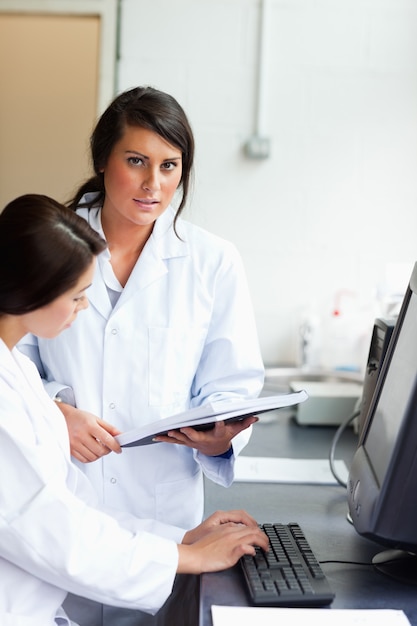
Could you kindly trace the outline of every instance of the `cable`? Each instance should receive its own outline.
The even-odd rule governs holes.
[[[320,565],[325,564],[334,564],[351,565],[369,567],[374,567],[373,563],[371,562],[350,561],[342,560],[337,560],[334,559],[330,560],[321,560],[319,561]]]
[[[337,473],[335,467],[334,461],[335,449],[338,442],[341,436],[347,427],[352,423],[354,419],[360,415],[360,411],[355,409],[355,412],[348,417],[338,428],[334,436],[330,450],[329,454],[329,458],[330,468],[332,473],[334,477],[341,486],[347,487],[347,483],[340,478]]]

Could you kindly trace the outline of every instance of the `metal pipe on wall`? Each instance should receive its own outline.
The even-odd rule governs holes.
[[[250,158],[255,159],[264,159],[269,157],[270,151],[270,140],[266,133],[267,71],[267,63],[269,48],[269,30],[270,0],[260,0],[258,43],[257,73],[256,88],[255,117],[254,133],[248,140],[245,146],[246,155]]]

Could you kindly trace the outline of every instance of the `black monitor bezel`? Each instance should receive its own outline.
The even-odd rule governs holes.
[[[348,503],[353,524],[359,533],[372,539],[385,546],[417,551],[417,494],[417,457],[416,449],[417,435],[417,370],[414,376],[408,400],[394,443],[383,482],[380,485],[366,447],[367,438],[377,411],[380,397],[388,378],[393,358],[412,297],[417,298],[417,265],[416,263],[406,291],[401,308],[367,414],[349,474],[348,485]]]

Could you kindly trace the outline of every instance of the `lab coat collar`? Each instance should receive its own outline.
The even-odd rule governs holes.
[[[170,205],[166,210],[155,222],[154,229],[145,246],[113,311],[118,310],[136,291],[145,289],[149,285],[165,276],[168,271],[167,262],[170,258],[183,257],[189,255],[189,249],[182,226],[180,219],[176,229],[181,239],[175,234],[173,224],[175,212]],[[106,250],[101,253],[97,263],[93,283],[89,289],[88,296],[91,305],[95,307],[105,319],[109,318],[113,312],[105,283],[101,275],[102,271],[102,264],[108,262],[111,254]],[[91,209],[84,208],[78,209],[77,213],[84,217],[97,232],[105,239],[101,224],[100,209],[95,207]]]
[[[97,309],[97,310],[106,320],[110,317],[112,310],[111,303],[107,291],[106,285],[101,275],[102,271],[101,266],[111,256],[107,248],[99,256],[96,264],[94,276],[92,284],[89,288],[87,294],[90,305]],[[84,218],[90,225],[93,229],[97,231],[102,238],[105,239],[104,233],[102,228],[100,215],[101,211],[101,206],[93,206],[92,208],[82,207],[77,209],[77,214]],[[91,202],[95,194],[85,194],[80,202]]]
[[[185,241],[178,238],[173,229],[173,221],[175,213],[172,207],[168,207],[155,223],[153,231],[146,244],[134,268],[115,308],[115,311],[124,304],[136,291],[144,289],[156,281],[164,277],[168,271],[168,265],[167,261],[172,258],[183,257],[189,255],[188,245]]]
[[[0,337],[0,357],[1,367],[3,371],[3,376],[10,375],[10,380],[17,380],[19,371],[21,376],[27,366],[30,362],[26,356],[21,353],[16,346],[11,351]],[[33,367],[32,363],[29,367]]]
[[[160,255],[162,259],[166,259],[187,256],[189,253],[188,244],[186,240],[182,220],[178,219],[176,229],[178,236],[174,230],[175,211],[170,205],[163,214],[158,219],[155,223],[153,231],[149,241],[153,241],[157,247]]]
[[[1,337],[0,340],[0,360],[2,368],[7,370],[11,374],[15,377],[16,375],[16,363],[11,351],[9,349]],[[16,354],[16,351],[13,353]]]

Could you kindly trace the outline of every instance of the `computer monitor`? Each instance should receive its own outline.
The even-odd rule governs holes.
[[[374,557],[374,564],[384,572],[410,582],[417,582],[417,334],[417,263],[415,264],[392,335],[353,460],[348,476],[348,502],[351,519],[358,533],[377,542],[390,550],[385,550]]]

